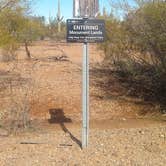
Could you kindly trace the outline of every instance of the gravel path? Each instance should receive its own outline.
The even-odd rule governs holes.
[[[18,137],[14,136],[9,137],[5,138],[0,137],[0,158],[1,166],[58,166],[65,166],[69,165],[74,166],[82,166],[86,165],[91,166],[146,166],[164,166],[166,162],[166,126],[160,126],[147,128],[115,129],[109,129],[105,130],[97,129],[92,129],[90,135],[90,143],[88,149],[82,150],[75,140],[72,138],[76,138],[80,140],[80,130],[77,128],[71,128],[70,131],[72,134],[65,133],[60,130],[49,132],[28,133]],[[28,142],[29,144],[25,144]]]

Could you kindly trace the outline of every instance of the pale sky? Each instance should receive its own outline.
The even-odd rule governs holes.
[[[58,0],[35,0],[37,1],[33,0],[35,1],[35,4],[32,10],[33,10],[33,14],[34,14],[38,16],[46,16],[44,17],[49,18],[49,14],[50,15],[53,17],[55,17],[57,13]],[[73,14],[73,0],[60,0],[61,4],[61,12],[65,19],[67,19],[72,18]],[[110,13],[111,9],[110,5],[109,4],[109,0],[99,0],[100,6],[100,10],[101,12],[104,6],[105,6],[107,11]],[[130,0],[128,1],[132,1],[134,0]]]
[[[58,0],[36,0],[36,2],[35,6],[33,10],[35,12],[32,12],[36,15],[44,16],[48,18],[50,16],[48,15],[55,16],[56,16],[57,12],[57,8]],[[61,0],[61,12],[65,19],[72,18],[73,14],[73,0]],[[100,9],[102,9],[104,5],[105,6],[107,7],[108,12],[110,12],[110,7],[108,1],[110,0],[100,0]]]

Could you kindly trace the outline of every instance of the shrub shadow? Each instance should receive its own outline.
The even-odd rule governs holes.
[[[100,89],[104,92],[104,96],[101,98],[107,98],[105,99],[114,98],[118,98],[122,96],[124,96],[134,98],[142,99],[142,101],[136,102],[135,100],[135,104],[147,104],[145,103],[151,104],[154,106],[159,104],[161,108],[161,113],[166,113],[162,111],[166,109],[166,100],[165,102],[166,94],[166,79],[165,75],[158,77],[155,74],[155,69],[151,67],[147,66],[141,66],[135,65],[138,67],[134,70],[137,70],[137,74],[135,75],[126,71],[114,69],[110,69],[109,67],[93,67],[90,72],[93,80],[92,81],[93,86],[95,86]]]

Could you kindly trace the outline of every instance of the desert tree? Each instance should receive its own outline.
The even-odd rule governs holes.
[[[21,24],[20,28],[18,32],[17,38],[19,42],[24,44],[26,53],[28,58],[30,59],[31,57],[30,51],[29,51],[28,47],[33,41],[43,39],[45,34],[45,24],[41,18],[39,17],[24,17]]]
[[[44,30],[44,24],[43,20],[38,17],[33,17],[29,15],[27,11],[29,10],[30,2],[31,1],[21,0],[18,0],[14,1],[1,1],[0,20],[1,20],[0,25],[0,47],[7,51],[12,57],[12,58],[15,57],[15,51],[23,44],[24,44],[26,52],[28,58],[30,58],[30,52],[28,48],[28,46],[32,41],[37,39],[38,38],[43,34]]]

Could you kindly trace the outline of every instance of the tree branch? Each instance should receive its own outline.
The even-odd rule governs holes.
[[[0,6],[0,12],[6,8],[13,6],[16,2],[15,0],[9,0],[9,1],[4,4],[5,5]]]

